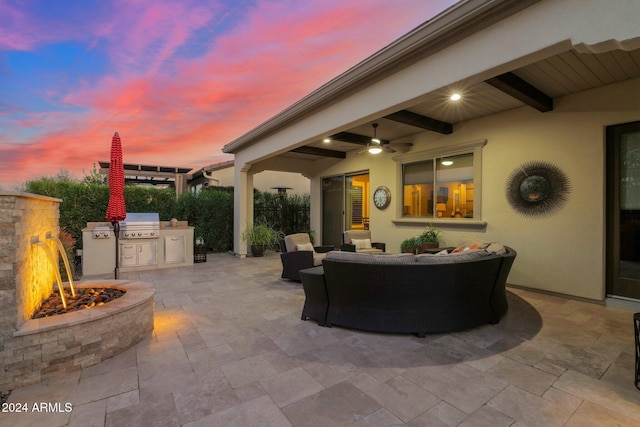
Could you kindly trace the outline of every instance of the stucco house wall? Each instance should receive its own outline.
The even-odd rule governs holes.
[[[628,94],[640,92],[640,78],[629,81],[558,99],[553,112],[543,113],[525,107],[459,124],[452,135],[441,136],[427,131],[407,141],[414,143],[413,152],[469,141],[487,139],[482,156],[482,218],[487,224],[485,229],[462,228],[431,221],[444,232],[441,246],[456,246],[469,239],[502,242],[515,248],[520,253],[508,279],[511,284],[598,300],[604,300],[604,198],[604,126],[639,120],[640,100]],[[322,171],[311,179],[316,197],[320,192],[320,184],[323,177],[364,170],[370,171],[371,189],[383,184],[392,189],[392,205],[383,211],[372,208],[370,219],[373,240],[386,242],[389,252],[399,252],[402,239],[419,234],[424,225],[392,224],[397,217],[396,204],[401,196],[401,187],[392,153],[376,156],[351,155],[345,160]],[[548,161],[562,169],[570,180],[572,189],[566,205],[554,215],[533,218],[521,216],[510,207],[505,196],[507,177],[517,166],[532,160]],[[321,227],[319,212],[314,209],[314,227]],[[316,206],[321,206],[321,198],[315,197]]]
[[[327,136],[373,122],[391,113],[429,101],[441,90],[474,85],[500,74],[518,69],[572,50],[580,54],[598,53],[619,50],[631,51],[640,48],[640,35],[637,19],[640,3],[630,0],[621,0],[613,3],[599,0],[547,0],[518,2],[479,0],[462,1],[453,8],[388,46],[266,122],[225,146],[223,151],[235,154],[236,214],[234,251],[241,256],[247,252],[240,238],[244,225],[251,222],[253,174],[265,170],[298,170],[311,179],[311,227],[322,236],[322,177],[350,172],[369,171],[371,189],[384,184],[393,190],[392,205],[382,212],[372,207],[370,221],[374,240],[385,241],[391,251],[398,251],[401,240],[418,232],[429,220],[410,225],[398,222],[400,186],[397,162],[389,155],[356,155],[349,151],[346,159],[295,160],[287,163],[282,155],[293,149],[316,142]],[[409,153],[482,139],[488,141],[482,150],[482,220],[466,228],[442,224],[446,245],[455,245],[467,237],[504,241],[520,253],[508,280],[513,284],[596,300],[604,299],[605,242],[604,141],[605,126],[640,120],[639,81],[635,78],[620,83],[554,98],[554,111],[542,113],[530,107],[521,107],[465,121],[453,120],[454,133],[447,135],[425,132],[409,137],[414,144]],[[568,176],[573,187],[567,205],[554,215],[535,219],[521,217],[510,209],[505,197],[506,178],[516,167],[530,160],[548,161],[561,168]],[[489,22],[475,12],[494,7],[497,14],[502,6],[513,9]],[[429,52],[411,58],[413,44]]]

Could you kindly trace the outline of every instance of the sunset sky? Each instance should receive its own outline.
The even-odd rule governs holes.
[[[9,190],[26,181],[66,170],[79,179],[90,172],[98,161],[108,161],[112,135],[117,130],[122,138],[124,162],[197,168],[233,158],[221,152],[223,146],[269,118],[402,35],[451,6],[456,0],[62,0],[0,0],[0,189]]]

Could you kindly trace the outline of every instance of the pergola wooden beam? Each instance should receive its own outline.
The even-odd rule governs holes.
[[[330,135],[330,139],[350,143],[367,146],[371,141],[372,136],[365,136],[348,132],[340,132],[336,134],[331,136]],[[389,143],[389,141],[378,138],[383,145]]]
[[[341,151],[327,149],[315,147],[303,146],[294,149],[289,151],[294,153],[307,154],[326,157],[345,159],[346,157],[346,153]]]
[[[488,84],[509,95],[542,112],[553,111],[553,99],[540,90],[511,72],[508,72],[484,81]]]
[[[401,123],[417,127],[442,134],[450,134],[453,132],[453,128],[452,124],[438,120],[405,110],[401,110],[383,117],[384,118]]]

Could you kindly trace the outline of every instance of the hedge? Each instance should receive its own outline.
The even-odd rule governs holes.
[[[234,199],[232,187],[217,187],[197,192],[185,192],[176,199],[174,190],[131,185],[125,185],[125,204],[128,212],[158,212],[161,221],[167,221],[174,217],[180,220],[186,220],[190,226],[194,226],[194,238],[202,237],[210,252],[225,252],[233,248]],[[82,229],[86,227],[87,222],[106,222],[105,215],[109,197],[109,187],[94,179],[74,180],[64,173],[54,177],[46,177],[27,182],[24,191],[62,199],[60,207],[60,227],[65,229],[76,241],[76,248],[82,248]],[[269,217],[271,223],[277,229],[288,233],[309,231],[309,196],[286,195],[283,200],[272,193],[254,191],[254,218]]]
[[[194,227],[194,238],[202,237],[209,251],[216,252],[225,252],[233,248],[234,197],[232,192],[225,190],[208,189],[198,192],[188,192],[181,194],[175,204],[174,217],[183,220],[187,220],[189,225]]]

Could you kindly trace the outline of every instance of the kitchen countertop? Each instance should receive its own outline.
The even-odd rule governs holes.
[[[188,225],[188,221],[178,221],[178,225],[176,227],[172,227],[170,221],[160,221],[160,229],[189,229],[194,227]],[[87,226],[81,231],[89,231],[96,227],[112,226],[111,222],[104,221],[102,222],[87,222]]]

